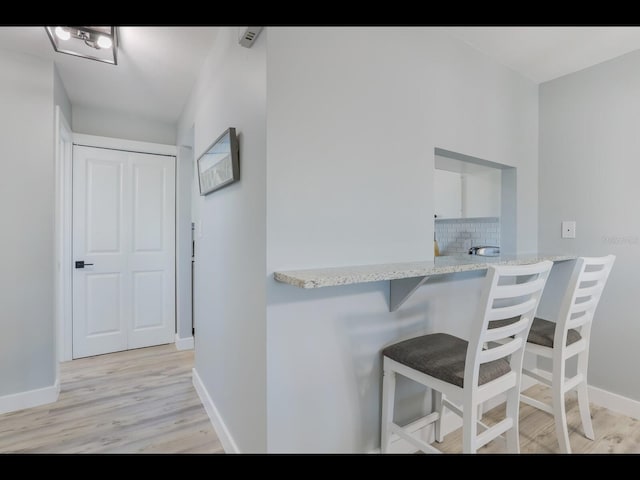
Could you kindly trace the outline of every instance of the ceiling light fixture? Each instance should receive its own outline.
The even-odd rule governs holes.
[[[98,37],[97,43],[100,48],[111,48],[112,44],[113,44],[112,40],[108,37],[102,35]]]
[[[70,32],[66,29],[62,27],[59,26],[55,28],[55,33],[57,37],[61,40],[68,40],[71,36]]]
[[[117,65],[117,49],[118,47],[116,27],[111,26],[109,27],[66,27],[59,26],[55,27],[44,27],[47,33],[54,49],[56,52],[63,53],[106,63]]]

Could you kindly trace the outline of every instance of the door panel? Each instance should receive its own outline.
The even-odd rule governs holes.
[[[163,298],[163,272],[138,272],[134,273],[134,308],[133,329],[138,331],[146,328],[150,328],[162,326],[163,322],[162,310]]]
[[[86,179],[87,187],[86,192],[87,214],[85,218],[87,237],[87,253],[121,253],[120,232],[123,223],[121,206],[123,191],[122,184],[124,163],[109,162],[88,158],[86,168]]]
[[[88,272],[85,276],[86,289],[85,292],[87,328],[86,333],[88,337],[109,334],[115,334],[119,333],[121,329],[118,320],[121,316],[122,298],[122,275],[117,273],[101,274],[97,274]]]
[[[134,280],[134,308],[129,334],[129,349],[173,342],[175,333],[175,158],[143,154],[132,154],[130,158],[133,175],[133,208],[132,249],[129,257],[130,267]]]
[[[159,252],[163,251],[164,209],[163,199],[165,195],[165,170],[160,167],[140,165],[133,165],[134,175],[134,233],[133,248],[135,252]]]
[[[129,323],[130,285],[127,273],[126,231],[128,227],[124,205],[126,201],[127,181],[126,172],[128,161],[126,152],[74,146],[73,157],[73,253],[74,261],[83,261],[89,265],[83,269],[73,268],[73,357],[77,358],[127,349],[127,331]]]
[[[175,157],[170,157],[79,146],[75,146],[73,158],[73,243],[74,261],[84,260],[89,266],[74,269],[73,288],[73,358],[173,342],[175,329]]]

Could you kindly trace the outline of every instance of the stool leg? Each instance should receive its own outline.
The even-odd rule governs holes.
[[[476,405],[475,405],[469,401],[464,403],[463,414],[463,453],[476,453],[477,422],[477,416],[478,410]]]
[[[579,406],[583,428],[585,436],[590,440],[594,440],[595,438],[591,417],[589,403],[586,380],[577,387],[578,399]]]
[[[393,420],[393,416],[395,395],[396,373],[395,371],[385,369],[383,373],[382,404],[381,427],[381,453],[387,453],[389,448],[391,433],[389,428]]]
[[[506,417],[511,418],[514,426],[505,432],[506,444],[508,453],[513,453],[517,454],[520,453],[519,440],[519,412],[520,394],[518,388],[515,387],[510,390],[507,393]]]
[[[554,362],[552,377],[552,402],[557,436],[561,453],[571,453],[571,449],[568,434],[568,428],[567,424],[564,391],[564,358],[558,362]]]
[[[434,411],[438,412],[439,416],[434,425],[435,441],[439,443],[443,442],[444,438],[443,430],[442,425],[444,413],[444,409],[443,394],[437,390],[433,390]]]
[[[578,373],[583,375],[583,380],[577,389],[579,406],[583,428],[586,437],[593,441],[595,437],[591,417],[587,386],[588,359],[589,351],[587,348],[586,350],[579,354],[577,367]]]

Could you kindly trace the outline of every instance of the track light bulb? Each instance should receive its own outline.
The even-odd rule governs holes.
[[[57,37],[61,40],[67,40],[71,37],[71,33],[66,29],[62,27],[59,26],[55,28],[55,33]]]

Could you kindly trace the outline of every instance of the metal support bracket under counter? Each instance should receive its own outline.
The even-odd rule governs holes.
[[[525,265],[547,260],[558,262],[577,259],[577,255],[558,255],[525,254],[521,255],[505,255],[498,257],[458,256],[447,256],[437,257],[432,261],[426,261],[384,264],[351,266],[274,272],[274,280],[297,287],[306,289],[355,284],[382,281],[389,281],[389,311],[394,312],[421,286],[432,276],[473,271],[486,270],[489,265]]]

